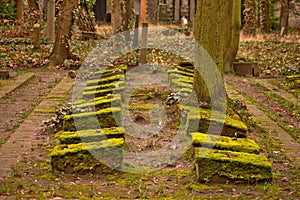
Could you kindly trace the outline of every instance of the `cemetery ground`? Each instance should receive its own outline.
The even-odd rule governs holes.
[[[76,69],[91,49],[96,45],[96,41],[73,41],[71,47],[74,54],[74,60],[68,60],[64,65],[51,69],[47,68],[47,56],[50,47],[44,44],[39,52],[31,50],[31,43],[26,41],[8,38],[2,39],[0,49],[2,67],[11,69],[12,78],[0,82],[1,95],[0,104],[0,173],[0,199],[98,199],[240,199],[300,199],[300,162],[299,158],[300,110],[300,92],[299,79],[293,78],[287,79],[286,75],[295,73],[300,62],[299,57],[300,47],[299,36],[295,35],[281,40],[275,36],[268,36],[249,40],[241,39],[239,58],[258,62],[260,77],[241,77],[230,74],[225,74],[226,87],[229,97],[233,99],[234,110],[248,126],[248,137],[257,142],[260,148],[260,153],[268,158],[272,163],[273,180],[255,183],[235,182],[214,183],[206,182],[198,182],[190,152],[185,154],[173,164],[159,170],[147,173],[127,173],[115,171],[103,173],[67,173],[54,170],[51,166],[51,160],[50,153],[57,143],[54,129],[45,129],[42,121],[51,118],[57,108],[65,107],[72,99],[72,85],[74,81],[68,74],[69,69]],[[166,128],[162,129],[162,133],[149,140],[136,140],[127,136],[126,143],[132,152],[142,152],[154,150],[169,144],[176,121],[176,114],[168,115]],[[149,124],[149,116],[147,110],[142,109],[140,105],[154,103],[166,98],[165,88],[157,88],[148,102],[139,98],[134,99],[131,109],[136,122],[142,124]],[[145,91],[137,91],[141,96],[148,95],[147,91],[151,90],[157,81],[154,75],[146,81]],[[157,52],[151,52],[149,58],[155,58]],[[166,112],[174,113],[175,111],[171,109]],[[170,65],[175,63],[166,63]]]

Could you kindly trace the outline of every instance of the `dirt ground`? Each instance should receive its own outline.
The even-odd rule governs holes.
[[[52,170],[49,153],[56,143],[53,132],[49,131],[45,132],[40,131],[36,138],[36,145],[32,145],[30,154],[23,157],[17,165],[13,167],[10,177],[0,181],[0,199],[122,199],[268,199],[291,199],[300,199],[300,169],[290,160],[286,157],[282,148],[278,142],[267,131],[255,126],[246,113],[245,117],[249,130],[249,137],[257,142],[261,148],[261,154],[265,155],[273,164],[274,181],[270,182],[251,184],[238,183],[234,184],[218,184],[198,183],[193,169],[193,163],[190,158],[190,151],[183,155],[171,165],[162,164],[165,168],[147,173],[127,173],[115,171],[111,173],[103,174],[66,174]],[[133,77],[128,76],[129,86],[138,89],[144,88],[151,90],[156,87],[155,83],[160,83],[156,90],[157,96],[142,101],[137,98],[132,98],[128,106],[135,108],[130,111],[130,117],[138,124],[139,131],[146,138],[137,138],[129,134],[126,139],[127,149],[135,153],[146,152],[168,146],[173,135],[177,130],[175,122],[177,110],[171,108],[166,112],[167,118],[163,113],[161,118],[156,116],[155,126],[160,132],[150,137],[153,133],[148,131],[147,126],[150,121],[151,113],[156,113],[154,109],[163,109],[159,106],[145,109],[137,104],[162,104],[166,99],[160,97],[166,92],[162,81],[164,77],[159,77],[151,70],[148,78],[138,73],[132,73]],[[0,100],[0,147],[28,116],[34,108],[59,81],[65,75],[65,71],[56,70],[52,71],[36,69],[36,77],[29,82]],[[299,143],[300,122],[299,115],[293,112],[293,107],[278,102],[248,77],[240,78],[231,75],[227,81],[250,97],[262,107],[281,124],[293,127],[293,136]],[[141,86],[136,84],[140,81],[147,84]],[[255,38],[263,42],[264,38]],[[71,97],[66,102],[71,102]]]
[[[1,199],[6,199],[7,196],[19,199],[102,199],[300,199],[300,193],[300,171],[294,166],[292,161],[287,159],[276,142],[264,130],[254,127],[253,123],[248,123],[250,130],[249,134],[250,138],[256,140],[260,146],[263,154],[267,156],[273,163],[274,181],[269,183],[258,183],[253,185],[243,184],[206,184],[195,182],[196,178],[193,172],[193,164],[186,153],[171,165],[167,165],[165,168],[149,173],[128,173],[116,172],[105,174],[65,174],[60,172],[52,171],[48,155],[55,142],[52,134],[45,134],[41,132],[38,138],[39,146],[32,148],[32,154],[22,159],[18,165],[12,171],[11,177],[0,182],[0,189]],[[35,79],[1,100],[2,111],[1,118],[5,123],[0,126],[8,127],[9,131],[5,131],[6,136],[1,138],[9,137],[14,122],[22,119],[22,112],[29,114],[33,107],[58,81],[63,75],[61,71],[50,72],[38,72]],[[150,151],[168,145],[173,132],[177,130],[172,125],[175,119],[174,110],[169,110],[167,116],[174,116],[166,120],[167,126],[157,135],[149,140],[145,139],[137,139],[128,135],[127,144],[133,152]],[[230,80],[233,85],[253,96],[257,102],[264,104],[268,109],[273,110],[273,103],[280,108],[284,120],[288,120],[296,127],[300,123],[294,118],[284,118],[284,109],[266,97],[259,93],[259,89],[251,83],[251,79],[246,78],[241,82],[232,77]],[[151,113],[147,110],[133,110],[130,115],[141,125],[148,125]],[[157,103],[164,100],[157,94],[156,98],[140,101],[136,99],[131,99],[131,105],[139,103]],[[147,87],[151,90],[156,87],[158,94],[164,93],[165,89],[149,83]],[[148,78],[155,82],[155,74]],[[10,116],[3,117],[10,112]]]

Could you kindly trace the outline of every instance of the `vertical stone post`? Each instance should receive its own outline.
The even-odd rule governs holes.
[[[179,21],[180,19],[180,9],[181,11],[180,4],[180,0],[175,0],[174,13],[174,21]]]
[[[142,36],[141,41],[140,58],[140,64],[146,64],[147,62],[146,56],[147,48],[148,31],[148,23],[142,23]]]
[[[139,25],[139,15],[136,15],[135,24],[134,36],[133,43],[133,48],[134,48],[138,47],[139,29],[138,31]]]
[[[33,31],[34,45],[34,49],[38,50],[40,49],[41,41],[41,36],[40,32],[41,32],[40,28],[40,24],[34,24]]]
[[[140,3],[140,23],[147,23],[147,0],[141,0]]]
[[[54,42],[55,38],[55,0],[48,0],[47,5],[47,36],[50,38],[51,42]]]

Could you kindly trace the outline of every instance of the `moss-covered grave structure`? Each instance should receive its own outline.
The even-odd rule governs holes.
[[[224,183],[240,181],[250,183],[255,183],[263,181],[268,181],[272,180],[272,166],[265,156],[259,155],[260,149],[256,142],[248,138],[248,129],[245,123],[241,121],[237,115],[231,114],[232,115],[227,114],[225,118],[224,125],[222,121],[212,118],[210,109],[181,106],[185,110],[193,111],[188,116],[186,125],[187,127],[187,133],[192,138],[193,154],[193,158],[195,165],[195,171],[197,178],[200,182],[205,182]],[[188,62],[182,62],[179,66],[175,66],[170,70],[168,72],[168,79],[170,86],[174,91],[191,92],[193,85],[193,77],[194,75],[193,64]],[[213,132],[214,126],[223,126],[221,133]],[[197,131],[190,129],[193,127],[198,127]],[[209,126],[213,128],[208,129]]]
[[[74,103],[74,109],[78,109],[82,111],[71,115],[65,115],[63,123],[63,130],[57,133],[56,136],[58,143],[51,153],[51,163],[54,170],[62,171],[68,173],[108,173],[115,169],[122,169],[122,149],[125,145],[125,130],[121,127],[121,94],[124,89],[124,74],[128,67],[123,65],[112,67],[95,72],[93,74],[86,83],[82,96],[82,100]],[[108,167],[100,162],[102,159],[111,167]]]
[[[58,139],[58,143],[51,153],[51,162],[53,169],[70,173],[92,172],[101,173],[113,170],[109,167],[122,170],[122,150],[125,146],[125,141],[126,131],[122,126],[121,122],[122,106],[122,92],[125,88],[125,74],[127,66],[121,65],[98,71],[88,80],[86,86],[83,91],[83,100],[74,103],[76,108],[86,111],[82,113],[64,116],[63,130],[55,135]],[[186,105],[181,105],[179,100],[178,108],[182,110],[188,111],[185,123],[188,137],[190,137],[192,142],[191,147],[193,150],[194,171],[197,178],[200,182],[223,182],[239,181],[253,183],[272,180],[271,164],[266,157],[260,154],[260,149],[256,142],[248,138],[248,128],[233,111],[226,115],[224,125],[222,121],[211,117],[211,109],[199,108]],[[194,77],[194,68],[192,63],[183,62],[179,65],[170,67],[167,74],[169,87],[174,93],[179,92],[188,94],[192,92]],[[103,165],[99,160],[95,158],[95,153],[107,161],[111,157],[116,158],[109,163],[110,167]],[[218,126],[224,126],[220,134],[211,130]],[[133,104],[130,109],[137,109]],[[143,104],[148,111],[147,104]],[[139,98],[145,98],[141,94]],[[197,129],[191,129],[191,127],[197,127]],[[209,130],[209,126],[214,128]],[[204,152],[206,156],[201,156]],[[81,127],[79,131],[77,127]]]

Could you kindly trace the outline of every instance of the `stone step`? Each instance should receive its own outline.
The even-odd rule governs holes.
[[[124,92],[125,88],[124,86],[121,86],[117,88],[109,88],[100,90],[96,90],[83,92],[83,98],[88,99],[93,99],[98,97],[102,97],[107,95],[110,94],[119,94]]]
[[[73,110],[76,110],[80,112],[84,112],[84,111],[88,112],[92,111],[96,111],[107,108],[112,107],[121,107],[121,95],[119,94],[115,94],[110,96],[98,97],[94,98],[94,101],[83,102],[79,102],[75,104],[74,105]]]
[[[190,73],[194,73],[194,68],[185,67],[178,65],[174,65],[176,66],[171,66],[169,67],[173,69],[177,70],[175,69],[182,71],[184,71]]]
[[[168,70],[167,72],[168,74],[168,78],[171,74],[175,74],[189,77],[194,77],[194,73],[186,72],[187,71],[173,70]]]
[[[92,80],[88,80],[86,83],[87,88],[88,87],[90,86],[94,86],[101,85],[111,83],[113,82],[124,81],[125,79],[124,75],[116,75],[112,76],[99,79]]]
[[[183,88],[192,89],[193,87],[193,83],[187,82],[183,82],[183,80],[177,79],[173,79],[171,82],[170,88],[171,87],[173,89],[179,89]]]
[[[104,84],[93,86],[91,86],[85,87],[83,91],[85,92],[89,91],[104,90],[102,89],[117,88],[123,86],[124,86],[124,81],[120,80],[122,81],[120,81],[115,82]]]
[[[107,128],[90,130],[86,130],[75,132],[60,132],[55,135],[59,138],[60,145],[61,144],[77,144],[82,142],[82,141],[86,143],[93,142],[97,142],[108,139],[117,138],[124,138],[125,136],[125,132],[124,128],[120,127],[110,127],[112,128]]]
[[[101,77],[99,78],[103,77],[102,78],[111,76],[119,74],[120,76],[120,74],[124,74],[126,72],[127,68],[127,66],[125,65],[121,66],[117,67],[119,68],[111,68],[105,69],[98,71],[94,72],[90,78],[91,79],[95,79]]]
[[[300,74],[295,74],[297,75],[292,75],[286,76],[286,78],[289,82],[290,81],[300,80]]]
[[[222,128],[221,135],[224,136],[242,138],[246,138],[247,136],[248,129],[245,123],[241,121],[233,119],[230,117],[224,114],[224,116],[220,113],[215,114],[216,118],[215,119],[211,118],[211,111],[207,109],[200,108],[193,108],[185,106],[181,106],[181,109],[189,110],[190,115],[189,113],[187,120],[187,129],[188,133],[197,131],[197,132],[220,135],[220,132],[214,132],[214,130],[220,130],[220,126]],[[210,130],[207,129],[210,127]],[[192,111],[190,110],[193,109]]]
[[[109,107],[111,108],[102,109],[96,112],[88,112],[70,115],[66,115],[64,118],[63,126],[63,130],[72,132],[77,130],[78,128],[78,131],[82,130],[97,129],[104,128],[117,127],[121,126],[121,108],[117,107]],[[76,127],[75,125],[76,122]]]
[[[256,142],[252,140],[245,138],[232,138],[224,136],[219,136],[208,134],[207,134],[196,132],[192,133],[190,133],[190,134],[192,138],[192,143],[194,147],[211,148],[222,150],[226,150],[240,152],[250,153],[255,154],[259,154],[260,150],[260,148]]]
[[[112,169],[121,169],[123,156],[122,155],[122,149],[125,144],[123,137],[116,139],[110,139],[98,142],[86,143],[70,144],[68,145],[64,144],[60,144],[55,147],[50,154],[52,170],[62,171],[69,174],[74,173],[87,173],[91,172],[98,173],[102,173],[106,171],[112,171]],[[107,164],[110,168],[106,167]],[[102,163],[104,160],[105,164]]]
[[[195,147],[194,150],[194,155],[196,167],[196,173],[197,177],[200,182],[219,183],[241,182],[252,183],[256,183],[264,181],[271,181],[273,177],[272,176],[272,165],[265,156],[255,154],[251,154],[242,152],[237,152],[221,150],[212,150],[203,148]]]

